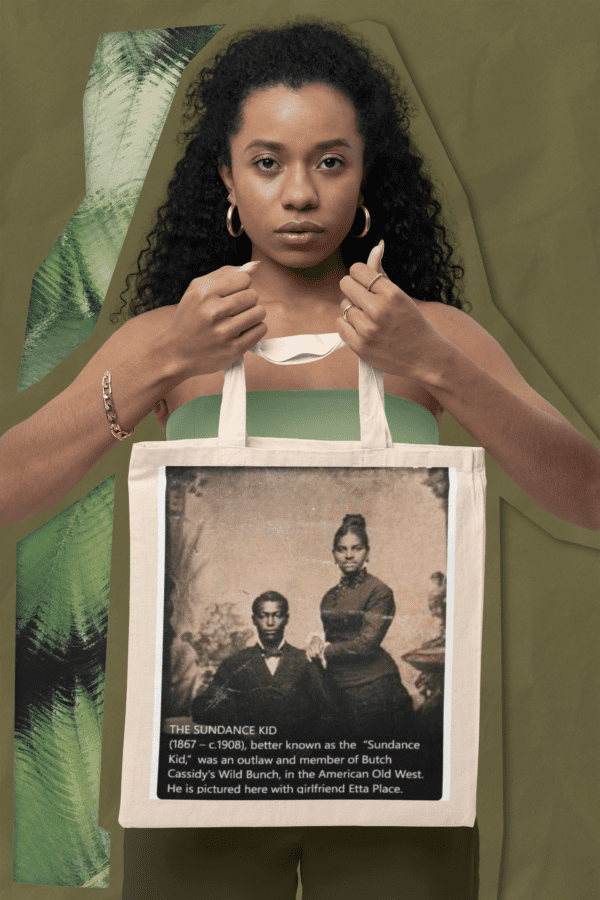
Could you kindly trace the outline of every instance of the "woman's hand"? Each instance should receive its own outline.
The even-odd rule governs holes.
[[[102,402],[102,378],[107,369],[111,371],[112,393],[119,425],[125,431],[132,430],[153,408],[163,426],[168,414],[163,398],[183,381],[193,375],[216,372],[230,365],[266,334],[264,307],[259,306],[257,294],[251,288],[251,273],[258,263],[252,263],[240,268],[225,267],[193,281],[176,308],[163,307],[133,318],[112,334],[69,386],[34,415],[10,429],[0,440],[0,466],[3,476],[0,492],[0,524],[7,524],[43,511],[66,495],[99,460],[118,445],[110,430]]]
[[[351,266],[349,275],[341,279],[340,286],[346,298],[341,305],[343,311],[347,309],[346,318],[337,319],[338,331],[343,339],[357,355],[385,373],[422,381],[425,370],[433,368],[436,352],[445,341],[420,312],[415,302],[403,291],[388,279],[381,265],[384,245],[382,240],[370,253],[367,264],[357,263]],[[372,282],[372,291],[367,289]]]
[[[260,262],[254,261],[240,267],[226,266],[192,281],[178,305],[171,322],[162,335],[171,350],[173,360],[179,369],[183,380],[193,376],[215,373],[226,368],[264,337],[267,331],[264,321],[266,314],[264,306],[258,304],[258,295],[251,287],[251,276]]]
[[[306,646],[306,655],[308,660],[310,661],[318,657],[322,654],[324,647],[324,641],[317,635],[312,635]]]
[[[357,354],[383,372],[416,380],[492,457],[509,476],[544,509],[565,520],[593,530],[600,530],[600,452],[549,403],[528,385],[498,343],[476,322],[460,310],[441,303],[426,304],[427,320],[420,312],[415,302],[387,279],[380,264],[383,248],[381,243],[371,252],[367,264],[355,264],[340,284],[347,299],[342,304],[343,310],[350,302],[354,305],[338,323],[339,334]],[[381,273],[370,293],[367,289],[371,280]]]
[[[328,645],[319,635],[312,635],[308,642],[305,650],[307,659],[311,663],[314,659],[319,659],[324,669],[327,665],[325,655],[325,650]]]

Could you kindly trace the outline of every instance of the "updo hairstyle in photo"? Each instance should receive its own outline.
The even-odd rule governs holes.
[[[333,544],[334,553],[339,541],[349,533],[355,534],[367,551],[370,549],[365,520],[361,514],[346,514],[343,519],[341,525],[335,533]]]

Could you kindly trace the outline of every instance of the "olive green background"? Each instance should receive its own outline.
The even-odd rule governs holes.
[[[83,198],[85,185],[81,104],[99,33],[227,22],[202,57],[242,26],[311,12],[350,23],[370,21],[364,32],[388,56],[396,47],[428,116],[420,115],[415,129],[449,200],[467,269],[466,289],[475,317],[499,340],[528,381],[592,440],[600,431],[596,365],[598,337],[598,271],[599,181],[597,169],[600,78],[600,10],[596,2],[463,2],[274,2],[220,3],[82,0],[3,0],[2,25],[0,177],[2,182],[2,349],[1,353],[2,431],[36,410],[68,383],[112,329],[108,317],[138,249],[144,221],[165,184],[160,182],[172,148],[161,140],[95,334],[42,381],[17,395],[18,375],[32,276]],[[482,688],[482,729],[478,812],[482,841],[482,900],[549,900],[597,895],[598,825],[594,792],[597,749],[598,536],[542,512],[488,459],[488,552]],[[2,797],[12,790],[12,684],[14,677],[14,546],[17,541],[115,472],[117,480],[109,629],[101,823],[112,831],[111,886],[102,896],[118,898],[121,867],[120,829],[116,823],[126,654],[127,570],[126,478],[129,446],[120,446],[52,510],[3,531],[2,565]],[[8,898],[71,897],[82,889],[12,884],[9,864],[2,868],[0,891]],[[461,428],[448,420],[440,435],[444,444],[473,443]],[[12,816],[2,814],[2,860],[11,860]],[[150,420],[136,429],[136,440],[158,439],[161,433]],[[164,130],[177,128],[171,115]]]

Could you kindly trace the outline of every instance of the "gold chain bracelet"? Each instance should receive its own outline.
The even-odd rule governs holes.
[[[120,441],[124,440],[134,433],[134,429],[128,432],[122,430],[118,424],[112,395],[111,380],[111,374],[109,370],[104,373],[102,380],[102,395],[104,407],[112,435]]]

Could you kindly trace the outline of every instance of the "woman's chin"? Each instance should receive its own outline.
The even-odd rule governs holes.
[[[318,247],[313,242],[292,246],[273,248],[254,247],[253,258],[268,261],[276,265],[298,273],[310,274],[319,280],[325,275],[331,275],[333,270],[342,269],[346,272],[342,262],[339,247],[329,248]]]

